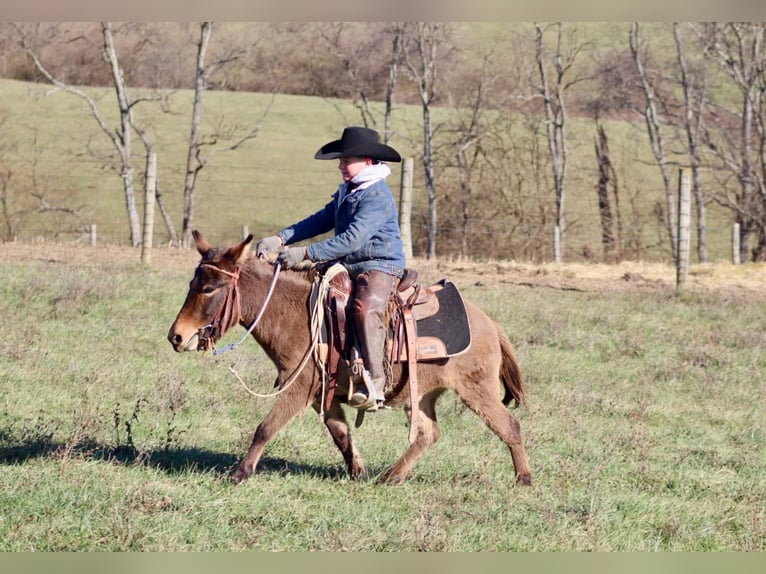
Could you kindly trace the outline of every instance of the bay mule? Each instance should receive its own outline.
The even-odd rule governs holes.
[[[394,363],[393,382],[384,398],[387,406],[404,408],[410,422],[416,417],[415,436],[402,456],[382,477],[384,482],[398,483],[403,481],[422,456],[439,438],[435,405],[438,398],[447,388],[453,390],[467,407],[478,415],[509,448],[515,469],[516,482],[531,485],[531,474],[518,420],[508,410],[509,403],[524,404],[524,388],[521,373],[509,339],[499,326],[475,305],[466,302],[472,338],[470,347],[462,354],[437,361],[417,363],[418,399],[414,407],[410,399],[407,363]],[[342,455],[351,479],[365,476],[365,467],[356,449],[344,411],[346,393],[336,393],[328,407],[323,406],[323,376],[313,356],[301,367],[311,343],[309,300],[313,278],[309,272],[285,271],[278,275],[272,296],[252,334],[277,368],[279,386],[289,382],[275,400],[272,408],[256,429],[250,448],[232,475],[232,482],[240,483],[254,472],[268,442],[294,417],[310,406],[324,414],[324,423]],[[262,309],[274,275],[273,265],[251,254],[252,236],[231,247],[213,247],[196,229],[193,234],[201,260],[190,283],[186,299],[168,333],[169,341],[177,352],[200,350],[218,339],[236,323],[248,328]],[[501,399],[500,384],[504,391]]]

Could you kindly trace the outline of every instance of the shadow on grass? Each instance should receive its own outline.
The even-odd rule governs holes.
[[[92,441],[81,442],[74,446],[52,440],[52,436],[42,435],[19,437],[4,429],[0,429],[0,465],[20,464],[33,459],[49,457],[51,460],[73,458],[102,461],[127,466],[134,466],[138,465],[161,470],[171,475],[190,474],[188,473],[210,474],[226,480],[238,463],[240,458],[233,454],[214,451],[202,448],[192,447],[184,448],[174,447],[143,451],[129,445],[112,446]],[[255,474],[305,475],[320,479],[335,480],[345,477],[345,469],[336,466],[304,464],[276,457],[262,457]]]

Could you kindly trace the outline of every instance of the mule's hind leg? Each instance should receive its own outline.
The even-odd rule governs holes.
[[[411,408],[408,412],[410,419],[417,416],[417,434],[414,441],[396,463],[383,475],[382,481],[397,484],[403,482],[412,469],[423,455],[438,439],[439,431],[436,419],[435,404],[439,396],[443,393],[444,389],[437,389],[421,397],[418,408]]]
[[[341,452],[346,464],[347,470],[351,479],[357,479],[365,476],[365,469],[351,436],[351,431],[341,404],[334,401],[329,410],[325,411],[325,424],[335,444]],[[319,412],[319,403],[314,402],[313,408]]]
[[[523,485],[531,485],[531,471],[529,467],[525,448],[523,443],[520,425],[517,418],[512,415],[507,408],[494,393],[465,393],[460,395],[461,399],[465,405],[477,414],[487,425],[509,448],[512,456],[517,482]]]
[[[311,399],[305,392],[305,386],[296,381],[286,392],[278,396],[270,411],[256,429],[251,445],[247,453],[240,463],[237,469],[232,475],[231,479],[234,484],[239,484],[253,473],[265,449],[266,445],[277,433],[283,427],[295,416],[309,406]]]

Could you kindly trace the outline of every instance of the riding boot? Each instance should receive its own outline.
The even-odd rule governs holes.
[[[355,385],[354,391],[349,401],[350,405],[358,409],[373,410],[383,405],[386,380],[385,361],[386,328],[385,321],[388,303],[398,281],[397,277],[381,271],[369,271],[361,274],[356,278],[356,283],[353,307],[353,318],[357,342],[359,346],[369,379],[366,383]]]

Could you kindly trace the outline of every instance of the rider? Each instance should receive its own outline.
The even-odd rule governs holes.
[[[364,127],[348,127],[343,130],[341,138],[327,143],[316,152],[314,158],[321,160],[337,159],[343,181],[324,208],[256,244],[256,254],[261,257],[277,254],[277,261],[286,269],[299,267],[304,260],[315,262],[336,260],[343,264],[356,284],[352,314],[354,329],[370,382],[369,387],[357,379],[349,404],[357,409],[374,410],[382,406],[386,379],[384,362],[386,331],[384,321],[388,302],[404,272],[405,258],[395,202],[385,178],[392,172],[385,162],[401,162],[401,157],[396,150],[380,142],[378,132]],[[334,230],[333,237],[302,246],[285,247],[322,234]]]

